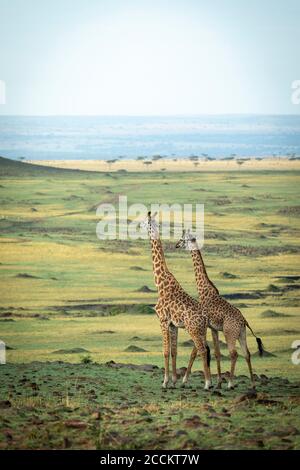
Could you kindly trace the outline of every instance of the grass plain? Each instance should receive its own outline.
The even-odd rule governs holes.
[[[292,342],[300,338],[299,305],[299,172],[286,170],[200,171],[186,172],[156,171],[132,172],[120,171],[90,172],[42,167],[0,159],[1,231],[1,275],[0,337],[7,345],[7,364],[0,367],[1,388],[0,405],[0,446],[4,448],[299,448],[299,391],[296,387],[300,368],[291,362]],[[208,274],[223,295],[239,307],[253,328],[262,338],[266,349],[273,356],[252,359],[258,377],[258,395],[247,394],[247,371],[242,357],[237,365],[238,389],[231,393],[224,390],[207,394],[202,391],[203,381],[200,372],[192,374],[192,389],[160,391],[162,359],[159,323],[150,306],[156,302],[149,241],[101,241],[96,237],[97,207],[102,202],[117,204],[119,195],[126,195],[129,203],[205,203],[205,244],[203,252]],[[173,242],[165,241],[166,259],[171,270],[189,293],[197,296],[189,252],[175,250]],[[178,367],[186,367],[191,347],[184,344],[189,339],[184,331],[180,331]],[[222,365],[224,372],[229,368],[226,348]],[[249,334],[249,344],[252,354],[256,351],[255,343]],[[135,366],[116,366],[108,361]],[[143,369],[143,364],[151,364],[155,368]]]

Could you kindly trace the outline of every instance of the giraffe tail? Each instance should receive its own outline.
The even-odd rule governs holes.
[[[264,349],[263,344],[261,338],[257,337],[250,326],[246,320],[245,319],[245,324],[249,329],[253,335],[256,339],[257,344],[258,348],[259,355],[261,358],[264,354]]]
[[[207,343],[206,347],[207,353],[207,366],[210,367],[211,357],[210,349]]]

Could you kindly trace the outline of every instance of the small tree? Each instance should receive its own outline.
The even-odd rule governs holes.
[[[148,166],[152,165],[152,162],[150,161],[144,161],[143,164],[147,166],[145,167],[150,167]]]
[[[118,159],[110,159],[112,160],[108,160],[109,169],[111,170],[111,165],[118,161]]]
[[[155,155],[153,156],[152,157],[152,161],[157,161],[162,159],[162,156],[160,155]]]
[[[91,364],[93,361],[90,355],[88,354],[89,355],[82,356],[80,359],[81,364]]]

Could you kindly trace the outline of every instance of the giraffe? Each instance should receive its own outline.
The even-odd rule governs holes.
[[[155,214],[152,217],[150,211],[146,220],[142,225],[147,228],[148,233],[151,243],[153,269],[154,279],[158,292],[158,299],[155,309],[157,315],[160,322],[163,340],[163,344],[165,368],[165,372],[163,384],[163,388],[167,388],[169,381],[169,357],[171,351],[172,363],[172,382],[175,387],[177,378],[176,364],[177,350],[177,338],[178,328],[185,328],[193,340],[196,352],[202,357],[205,381],[205,385],[204,389],[207,390],[211,387],[211,377],[209,364],[210,360],[209,349],[206,342],[206,336],[208,324],[208,317],[203,314],[200,303],[185,292],[172,273],[168,270],[161,241],[159,235],[159,226],[155,219]]]
[[[219,291],[208,277],[200,250],[194,236],[188,231],[184,231],[182,237],[176,245],[177,248],[182,247],[187,248],[191,253],[193,262],[197,288],[203,311],[209,318],[209,326],[212,332],[215,354],[217,362],[218,388],[221,388],[222,381],[220,359],[219,331],[223,331],[231,359],[231,367],[228,385],[229,389],[234,388],[234,374],[237,358],[236,341],[238,340],[247,363],[253,388],[255,388],[255,384],[250,355],[246,339],[246,327],[248,327],[253,335],[256,339],[260,356],[263,354],[263,347],[261,339],[256,336],[248,323],[240,311],[220,296]],[[187,381],[193,365],[197,352],[194,347],[192,352],[184,380]]]

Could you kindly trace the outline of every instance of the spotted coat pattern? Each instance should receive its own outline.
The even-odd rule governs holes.
[[[162,332],[165,363],[165,376],[163,384],[164,388],[168,385],[169,377],[169,357],[171,351],[172,361],[172,380],[174,385],[177,379],[176,366],[177,344],[177,328],[185,328],[190,335],[194,343],[196,351],[202,356],[205,380],[205,388],[209,388],[211,383],[211,377],[207,359],[207,355],[206,336],[208,324],[208,316],[203,311],[199,302],[186,293],[174,276],[168,269],[165,259],[162,244],[159,237],[158,226],[149,213],[147,227],[151,242],[152,257],[154,278],[158,291],[158,301],[155,307],[155,310],[160,322]]]
[[[184,232],[181,240],[177,243],[176,247],[184,247],[191,251],[194,268],[196,282],[199,298],[204,315],[208,317],[213,339],[218,372],[218,384],[221,388],[222,379],[221,375],[220,356],[221,358],[218,332],[223,331],[230,355],[231,359],[231,370],[229,384],[230,389],[233,385],[233,381],[235,366],[237,358],[236,341],[239,340],[248,365],[252,383],[254,386],[254,379],[252,371],[250,356],[246,341],[246,326],[249,326],[246,320],[240,311],[223,298],[208,276],[205,267],[202,256],[195,239],[191,234]],[[192,352],[186,375],[187,380],[197,353],[194,347]]]

